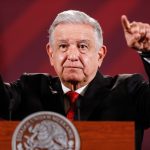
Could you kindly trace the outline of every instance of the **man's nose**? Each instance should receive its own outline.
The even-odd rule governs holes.
[[[69,60],[74,61],[78,60],[79,56],[79,51],[77,46],[75,45],[70,45],[68,49],[68,55],[67,55]]]

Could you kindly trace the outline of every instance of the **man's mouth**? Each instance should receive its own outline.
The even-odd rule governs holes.
[[[77,66],[64,66],[64,68],[73,69],[83,69],[83,67]]]

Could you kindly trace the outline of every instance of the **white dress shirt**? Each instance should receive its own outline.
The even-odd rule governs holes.
[[[88,86],[89,85],[86,85],[74,91],[81,95],[83,96]],[[64,94],[65,94],[69,91],[71,90],[67,87],[61,82],[61,84]]]

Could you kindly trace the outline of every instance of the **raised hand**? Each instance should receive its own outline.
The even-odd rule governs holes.
[[[128,18],[124,15],[121,18],[121,20],[125,36],[127,43],[128,46],[134,48],[139,51],[147,52],[149,51],[150,53],[150,25],[146,23],[138,22],[132,21],[134,22],[129,22]]]

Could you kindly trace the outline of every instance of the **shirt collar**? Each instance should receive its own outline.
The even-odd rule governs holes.
[[[88,85],[86,85],[74,91],[81,95],[83,96],[86,90]],[[71,90],[67,87],[61,82],[62,89],[64,93],[65,94]]]

